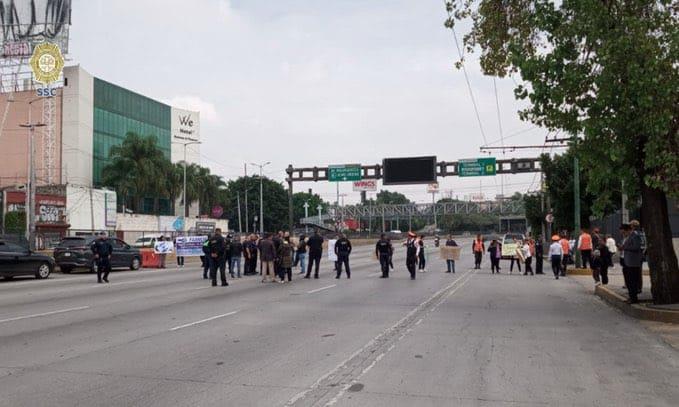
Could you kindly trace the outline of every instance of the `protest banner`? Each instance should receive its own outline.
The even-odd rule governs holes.
[[[188,257],[198,257],[204,255],[203,250],[203,243],[207,240],[207,236],[178,236],[176,239],[176,250],[177,256]]]

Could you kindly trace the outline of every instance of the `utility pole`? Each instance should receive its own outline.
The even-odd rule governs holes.
[[[303,207],[304,207],[305,219],[307,220],[305,223],[305,233],[308,237],[309,232],[308,229],[308,216],[309,218],[308,210],[310,206],[307,199],[307,201],[305,201]]]
[[[436,234],[436,230],[438,229],[437,223],[436,204],[435,197],[436,193],[434,190],[432,193],[432,207],[434,226],[434,231]]]
[[[249,231],[249,224],[248,203],[248,197],[247,176],[247,165],[248,164],[244,163],[244,183],[245,189],[244,193],[245,209],[245,230],[247,234]]]
[[[580,231],[581,227],[580,220],[580,177],[579,160],[575,155],[573,164],[574,166],[574,226],[573,236],[576,242],[574,249],[575,253],[575,264],[577,268],[581,267],[581,262],[580,253],[577,246],[578,238]]]
[[[240,194],[241,193],[237,192],[237,197],[238,215],[239,233],[242,233],[243,232],[241,220],[241,213],[240,198]]]
[[[319,226],[321,226],[323,225],[322,218],[322,209],[323,209],[322,205],[319,204],[316,209],[317,209],[318,213],[318,216]]]
[[[175,144],[179,144],[183,146],[183,180],[182,203],[182,212],[181,216],[183,220],[182,224],[183,224],[182,230],[186,233],[186,223],[185,218],[187,215],[188,206],[186,201],[187,189],[187,159],[186,155],[188,145],[197,144],[201,144],[201,142],[197,140],[186,137],[177,136],[173,136],[177,139],[185,140],[180,142],[171,142]]]
[[[35,127],[43,127],[47,125],[43,123],[32,123],[32,103],[40,99],[35,99],[27,103],[29,104],[28,114],[28,123],[18,125],[29,130],[28,139],[28,159],[27,190],[25,191],[26,199],[25,209],[26,213],[27,226],[25,236],[28,242],[30,250],[35,250],[35,204],[36,200],[35,195],[36,185],[36,181],[34,159],[35,154],[34,141]]]
[[[545,193],[544,182],[544,174],[542,171],[540,174],[540,180],[541,186],[540,190],[541,208],[541,213],[542,217],[541,222],[541,227],[542,241],[546,241],[546,222],[544,218],[545,212],[545,201],[544,197]]]
[[[260,209],[259,213],[260,229],[260,233],[263,233],[264,229],[263,205],[263,168],[272,162],[267,162],[262,164],[251,163],[251,165],[259,168],[260,188]]]

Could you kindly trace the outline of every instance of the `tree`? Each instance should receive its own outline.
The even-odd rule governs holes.
[[[528,102],[528,106],[519,113],[521,118],[545,127],[572,135],[582,155],[583,167],[590,169],[589,189],[598,194],[597,200],[606,200],[605,181],[613,177],[624,180],[628,193],[641,196],[641,220],[646,232],[654,302],[663,304],[679,302],[679,267],[672,243],[666,196],[679,194],[679,71],[676,66],[679,49],[679,26],[676,3],[670,0],[642,1],[634,0],[584,1],[513,0],[455,0],[445,2],[449,15],[446,25],[452,29],[457,21],[471,19],[471,29],[464,37],[464,48],[469,51],[480,49],[480,64],[484,73],[501,77],[518,73],[523,81],[515,88],[515,97]]]
[[[317,194],[311,194],[307,192],[298,192],[293,194],[293,221],[296,223],[305,216],[305,212],[304,205],[306,201],[308,204],[308,210],[309,216],[313,216],[317,214],[317,207],[321,205],[323,213],[327,213],[330,205],[326,202]]]
[[[143,137],[133,132],[128,132],[122,144],[110,148],[109,156],[111,161],[103,170],[103,185],[115,188],[125,205],[131,207],[139,213],[143,207],[142,199],[147,196],[158,196],[162,184],[157,181],[164,178],[168,167],[166,159],[157,144],[156,136]]]
[[[242,208],[241,215],[246,222],[251,226],[254,222],[254,217],[259,215],[260,180],[258,176],[250,176],[248,177],[240,177],[234,180],[229,181],[226,186],[226,191],[228,198],[227,210],[228,216],[232,225],[238,225],[237,200],[238,193],[240,196]],[[264,230],[270,232],[285,229],[287,226],[288,212],[288,201],[287,192],[281,183],[277,182],[266,177],[263,177],[262,181],[264,201]],[[248,195],[248,205],[249,219],[244,219],[244,193],[247,187]],[[259,220],[255,226],[259,230]]]
[[[398,192],[394,192],[386,190],[380,190],[376,195],[376,205],[387,204],[408,204],[412,202],[404,195]]]

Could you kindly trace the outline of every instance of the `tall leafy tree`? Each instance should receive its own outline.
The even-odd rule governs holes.
[[[677,65],[679,54],[679,24],[676,0],[610,0],[606,1],[580,0],[553,1],[547,0],[449,0],[446,4],[449,15],[445,25],[452,28],[459,20],[471,20],[471,29],[464,37],[464,48],[468,51],[480,50],[480,64],[486,74],[502,77],[519,73],[521,80],[515,90],[516,97],[528,102],[527,108],[520,112],[521,118],[553,130],[558,129],[577,137],[582,148],[583,166],[590,168],[589,188],[596,193],[604,191],[605,181],[612,176],[624,180],[629,193],[641,196],[641,219],[647,235],[653,299],[657,303],[679,303],[679,267],[672,243],[666,196],[679,194],[679,72]],[[608,199],[603,192],[597,199]]]
[[[329,203],[323,200],[320,195],[306,192],[298,192],[293,194],[293,222],[298,223],[305,215],[304,203],[307,202],[309,207],[308,210],[309,216],[313,216],[317,214],[317,207],[321,205],[323,213],[327,213],[329,207]]]
[[[168,167],[167,160],[158,146],[156,136],[143,137],[133,132],[128,132],[122,144],[111,148],[109,154],[111,162],[103,169],[103,182],[105,186],[113,187],[126,203],[130,203],[132,208],[136,211],[140,211],[143,207],[142,200],[147,196],[157,196],[162,192],[162,184],[157,181],[164,178]]]
[[[242,222],[245,222],[245,209],[244,196],[246,188],[248,193],[248,209],[249,219],[247,219],[249,228],[253,225],[255,216],[259,217],[260,205],[260,180],[259,176],[251,176],[247,177],[240,177],[234,180],[230,180],[227,184],[228,199],[227,214],[232,225],[238,226],[237,207],[237,197],[239,193],[242,207],[241,212]],[[264,221],[264,230],[270,232],[284,229],[287,227],[288,205],[288,200],[287,193],[282,184],[267,177],[262,177],[262,187],[264,199],[263,203]],[[259,220],[256,225],[256,229],[259,229]]]

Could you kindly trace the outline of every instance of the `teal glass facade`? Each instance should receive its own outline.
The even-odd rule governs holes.
[[[102,186],[102,178],[103,168],[110,162],[109,155],[112,146],[121,145],[128,132],[134,132],[142,136],[156,136],[159,146],[166,158],[170,159],[171,149],[171,107],[100,79],[94,77],[93,108],[94,112],[93,125],[93,183],[96,188]],[[161,200],[159,204],[161,214],[171,213],[171,206],[167,200]],[[144,212],[149,213],[153,211],[152,203],[148,209],[145,203]]]

